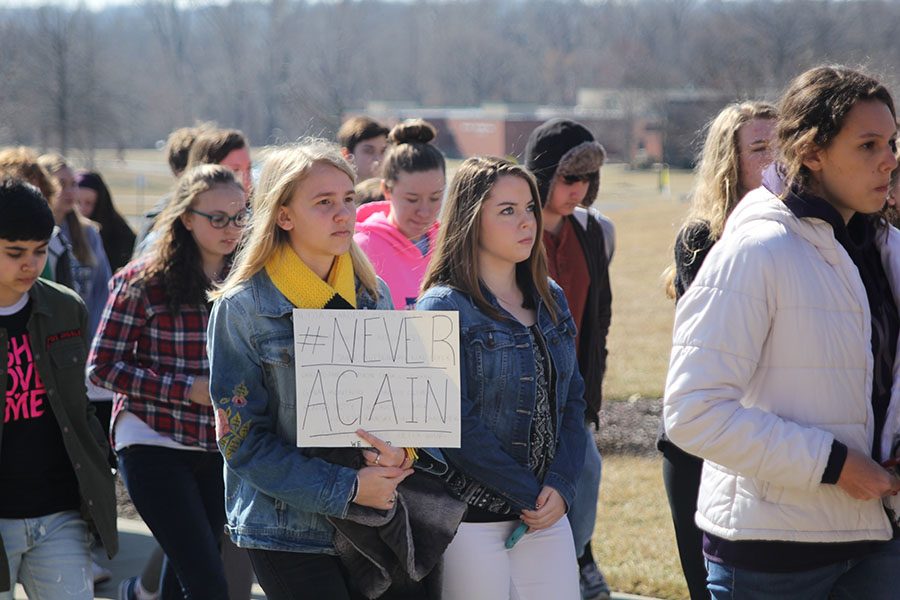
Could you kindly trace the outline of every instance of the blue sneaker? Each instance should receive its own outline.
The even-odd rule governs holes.
[[[138,576],[132,576],[121,581],[118,591],[118,600],[135,600],[136,596],[136,588],[138,580]]]
[[[580,588],[582,600],[610,600],[611,596],[611,591],[602,573],[594,562],[591,562],[580,568],[579,577]]]

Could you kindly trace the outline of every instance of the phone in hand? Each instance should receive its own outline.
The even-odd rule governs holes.
[[[505,543],[506,549],[512,549],[515,545],[523,536],[528,530],[528,526],[523,522],[518,525],[514,531],[510,534]]]

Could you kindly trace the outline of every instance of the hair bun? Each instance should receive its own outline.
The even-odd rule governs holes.
[[[437,131],[434,126],[422,119],[407,119],[393,127],[388,135],[389,142],[393,144],[416,143],[426,144],[432,141],[437,136]]]

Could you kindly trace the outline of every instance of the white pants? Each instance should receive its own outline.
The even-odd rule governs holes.
[[[570,525],[565,516],[550,528],[525,534],[510,551],[504,545],[509,534],[518,526],[519,521],[492,523],[461,523],[458,532],[444,554],[443,600],[581,600],[577,564]]]

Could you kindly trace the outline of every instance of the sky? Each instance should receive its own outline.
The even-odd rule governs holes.
[[[61,6],[73,8],[81,4],[93,9],[101,9],[107,6],[116,5],[138,5],[143,3],[143,0],[0,0],[0,3],[5,7],[33,7],[47,5]],[[177,0],[178,4],[186,6],[190,5],[219,4],[226,4],[229,0]]]

